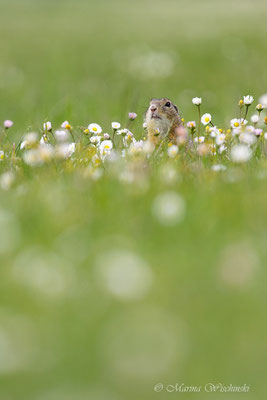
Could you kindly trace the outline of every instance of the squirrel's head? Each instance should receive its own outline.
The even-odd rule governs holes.
[[[177,106],[172,103],[172,101],[167,98],[163,98],[159,99],[154,98],[151,99],[149,107],[146,113],[146,122],[148,129],[158,130],[159,134],[163,135],[167,134],[171,127],[179,123],[180,118],[179,113]]]

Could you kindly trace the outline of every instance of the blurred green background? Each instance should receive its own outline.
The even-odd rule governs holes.
[[[252,173],[250,167],[231,170],[221,177],[196,165],[179,165],[175,179],[164,169],[157,169],[150,179],[141,175],[140,185],[120,183],[113,173],[99,181],[85,179],[77,172],[64,172],[53,167],[18,170],[14,188],[0,191],[0,400],[119,400],[184,398],[189,399],[263,399],[266,395],[266,263],[267,213],[266,164],[262,163],[258,172]],[[256,99],[267,91],[267,23],[267,3],[259,0],[248,1],[102,0],[96,1],[0,0],[0,120],[13,119],[15,124],[9,134],[20,137],[28,128],[38,130],[47,119],[57,126],[66,118],[75,126],[97,121],[108,131],[112,120],[126,122],[128,111],[136,111],[140,117],[134,122],[133,131],[141,133],[142,115],[151,97],[168,96],[178,105],[186,119],[196,119],[196,112],[191,103],[192,96],[203,96],[203,110],[213,113],[215,124],[223,124],[236,115],[236,104],[241,94],[252,94]],[[186,209],[183,221],[176,226],[164,226],[153,216],[152,205],[160,192],[177,191],[185,199]],[[179,393],[155,392],[152,387],[159,382],[166,384],[182,383],[203,387],[207,382],[251,386],[249,393]],[[120,293],[114,292],[114,282],[105,269],[109,265],[120,274],[127,265],[134,275],[117,281]],[[7,169],[2,162],[1,173]]]
[[[266,68],[267,58],[266,25],[267,3],[261,0],[227,1],[208,0],[188,1],[167,0],[163,2],[155,0],[123,1],[116,0],[82,1],[1,0],[0,29],[0,50],[1,54],[0,73],[0,99],[1,103],[0,118],[15,119],[17,129],[25,129],[29,126],[35,127],[48,118],[58,123],[67,118],[75,124],[84,124],[90,121],[98,121],[109,126],[110,120],[123,120],[130,109],[143,114],[150,98],[168,96],[179,105],[182,113],[186,118],[192,118],[191,97],[198,95],[205,99],[205,109],[216,114],[216,119],[221,123],[235,112],[235,104],[241,95],[252,93],[256,99],[266,89],[267,81]]]

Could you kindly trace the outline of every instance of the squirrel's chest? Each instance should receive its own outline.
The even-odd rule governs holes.
[[[147,124],[148,136],[149,140],[156,144],[158,143],[160,139],[161,139],[168,134],[170,128],[170,124],[168,121],[160,119],[152,119],[147,122]]]

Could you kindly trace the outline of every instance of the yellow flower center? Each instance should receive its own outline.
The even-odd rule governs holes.
[[[105,149],[109,149],[110,148],[109,145],[105,145],[104,147]]]
[[[84,131],[85,134],[88,134],[89,132],[88,128],[87,130],[86,128]]]
[[[70,124],[66,124],[65,129],[70,130],[71,128]]]
[[[205,117],[205,122],[209,122],[209,117]]]
[[[91,129],[95,132],[97,132],[97,128],[95,127],[94,127]]]
[[[239,127],[239,123],[237,122],[235,122],[234,125],[235,127]]]

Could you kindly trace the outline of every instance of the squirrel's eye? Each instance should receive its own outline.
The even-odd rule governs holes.
[[[170,102],[166,102],[165,106],[168,107],[172,106],[171,105],[171,103]]]

